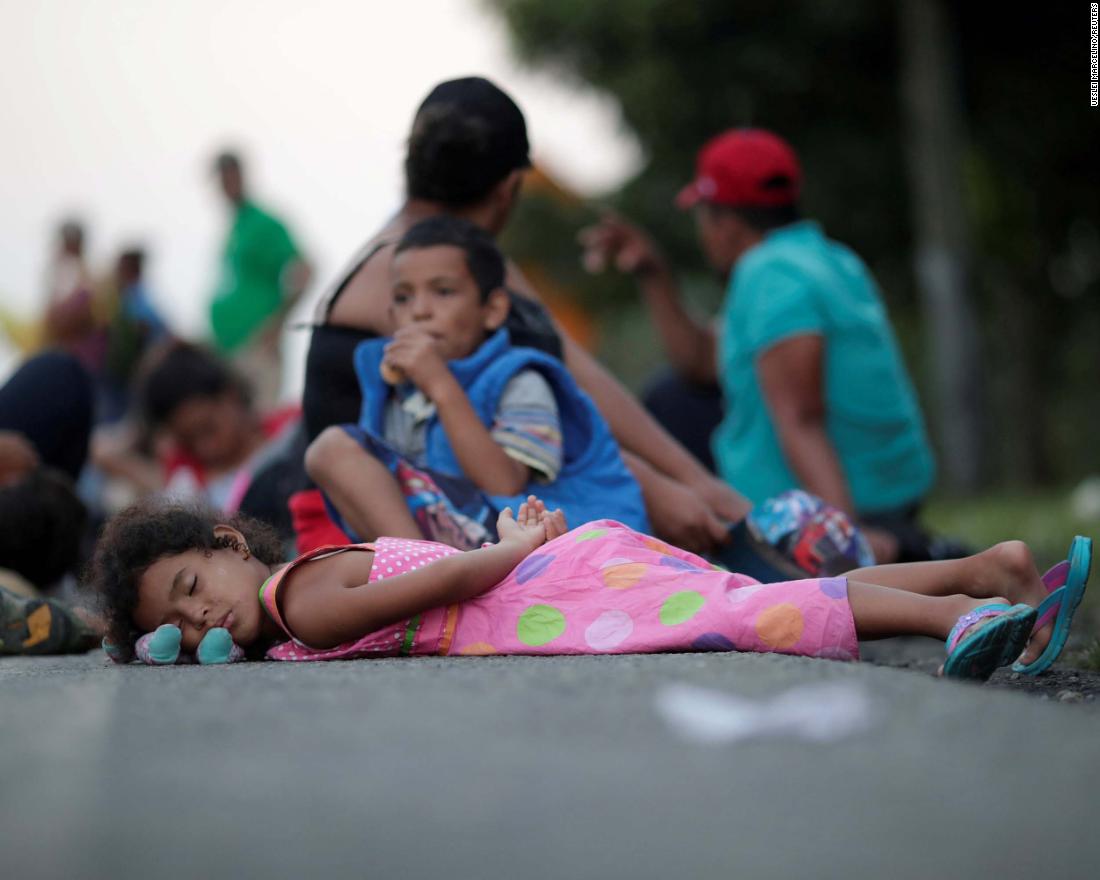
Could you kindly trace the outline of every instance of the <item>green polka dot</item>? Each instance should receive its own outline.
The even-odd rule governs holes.
[[[682,591],[673,594],[665,601],[661,609],[659,617],[661,623],[667,626],[674,626],[690,620],[705,605],[705,599],[701,594],[695,591]]]
[[[595,539],[606,534],[608,530],[605,528],[600,528],[587,531],[577,536],[575,541],[578,543]]]
[[[566,628],[566,620],[563,614],[554,607],[543,604],[529,606],[522,614],[517,623],[517,638],[526,645],[534,647],[539,647],[547,644],[562,635]]]

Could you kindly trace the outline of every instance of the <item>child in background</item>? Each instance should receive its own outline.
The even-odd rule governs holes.
[[[536,491],[576,522],[606,516],[641,529],[648,528],[640,488],[626,467],[603,418],[558,361],[532,349],[513,346],[503,326],[511,305],[504,288],[505,262],[490,237],[473,223],[449,216],[437,216],[413,226],[396,246],[392,275],[394,338],[364,341],[355,352],[356,369],[364,395],[360,424],[327,428],[309,448],[306,468],[332,505],[337,523],[350,535],[365,538],[386,535],[409,538],[428,537],[464,550],[495,538],[497,512]]]
[[[507,508],[498,517],[499,543],[463,553],[432,542],[383,537],[373,544],[322,548],[281,567],[278,546],[266,529],[242,517],[228,520],[211,511],[154,501],[120,513],[104,530],[94,559],[91,584],[107,604],[110,641],[125,650],[143,633],[169,623],[182,629],[182,650],[192,653],[209,629],[223,626],[244,649],[279,642],[266,656],[278,660],[313,660],[404,655],[564,654],[734,650],[783,653],[837,659],[857,659],[858,640],[917,633],[947,640],[946,676],[983,679],[1021,653],[1033,631],[1037,605],[1047,593],[1025,545],[1010,541],[963,560],[866,568],[842,577],[762,585],[745,576],[716,570],[701,558],[606,519],[567,532],[564,518],[531,496],[514,515]],[[1079,538],[1067,570],[1055,630],[1065,629],[1084,588],[1090,548]],[[1029,654],[1043,649],[1041,632]]]
[[[251,484],[253,475],[281,448],[299,417],[298,407],[287,407],[265,415],[254,410],[248,386],[216,355],[189,343],[175,342],[153,352],[143,365],[138,395],[146,432],[154,437],[155,454],[143,455],[134,436],[98,436],[93,455],[96,464],[110,475],[128,480],[141,492],[162,492],[179,497],[200,499],[225,512],[236,512]]]

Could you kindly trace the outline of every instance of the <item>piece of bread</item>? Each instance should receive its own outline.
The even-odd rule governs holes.
[[[405,375],[402,370],[390,364],[383,360],[380,365],[379,371],[381,377],[384,382],[390,385],[394,385],[401,384],[405,379]]]

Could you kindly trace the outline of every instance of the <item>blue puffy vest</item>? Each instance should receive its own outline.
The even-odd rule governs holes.
[[[563,443],[563,465],[556,480],[548,484],[532,482],[516,496],[487,496],[498,510],[510,505],[514,511],[532,493],[544,501],[549,509],[562,508],[570,528],[595,519],[612,518],[643,532],[649,528],[640,488],[624,463],[609,428],[589,398],[559,361],[534,349],[512,346],[506,329],[500,329],[467,358],[449,361],[448,367],[459,382],[482,423],[491,428],[504,387],[520,370],[536,369],[551,385],[559,411]],[[364,397],[359,424],[381,440],[383,433],[383,413],[391,390],[380,378],[379,369],[387,339],[369,339],[357,345],[353,361]],[[434,415],[427,424],[426,467],[441,473],[462,477],[462,470],[439,419]]]

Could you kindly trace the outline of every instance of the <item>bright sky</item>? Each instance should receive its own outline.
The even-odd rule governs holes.
[[[558,79],[521,72],[511,56],[501,24],[473,0],[409,0],[388,4],[359,0],[0,0],[0,206],[0,306],[28,315],[37,312],[46,260],[57,218],[72,213],[84,218],[90,231],[90,255],[95,269],[105,268],[122,243],[140,241],[150,249],[149,273],[158,305],[179,330],[191,336],[203,333],[207,298],[227,217],[208,173],[211,154],[222,144],[236,145],[249,158],[251,190],[285,217],[317,266],[319,285],[327,284],[349,255],[399,203],[403,144],[413,112],[430,87],[441,79],[476,73],[488,76],[506,88],[525,110],[535,157],[566,183],[588,192],[611,188],[637,167],[637,148],[621,131],[615,106],[594,94],[569,88]]]

